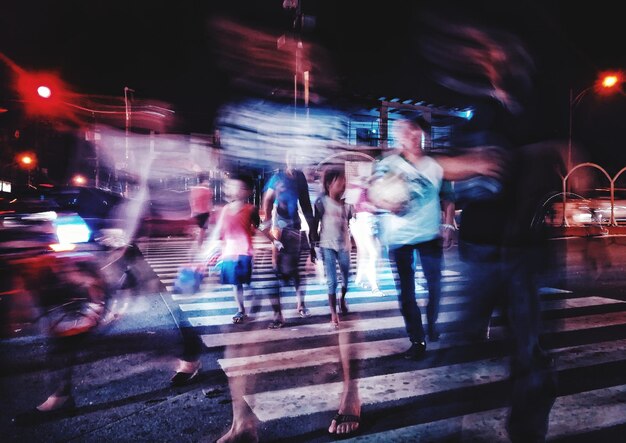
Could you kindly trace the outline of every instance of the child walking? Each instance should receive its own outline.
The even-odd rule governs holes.
[[[222,264],[221,269],[221,284],[234,284],[236,291],[236,299],[238,306],[238,311],[232,319],[235,324],[242,323],[247,317],[244,301],[244,284],[250,284],[252,275],[253,247],[252,238],[260,223],[260,218],[258,210],[255,206],[247,202],[253,187],[252,178],[244,174],[231,174],[226,181],[224,192],[230,201],[221,209],[213,237],[222,240],[221,253]],[[273,243],[276,248],[280,250],[283,245],[267,231],[262,231]]]
[[[323,185],[323,193],[319,196],[314,205],[314,216],[311,228],[311,237],[315,243],[319,245],[321,252],[327,281],[328,293],[328,298],[331,314],[331,325],[339,327],[339,319],[337,313],[337,275],[336,268],[338,263],[341,274],[341,297],[339,301],[340,312],[345,315],[348,311],[348,306],[345,298],[347,293],[350,263],[350,256],[351,244],[349,228],[349,221],[352,215],[352,206],[345,203],[343,198],[346,185],[345,172],[340,169],[327,169],[323,175],[322,181]]]

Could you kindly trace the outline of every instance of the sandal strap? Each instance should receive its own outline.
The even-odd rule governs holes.
[[[333,420],[335,420],[337,425],[341,423],[349,423],[351,422],[360,423],[360,416],[348,414],[343,414],[337,413],[333,418]]]

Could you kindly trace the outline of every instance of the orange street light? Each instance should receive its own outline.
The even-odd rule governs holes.
[[[16,159],[19,166],[24,169],[28,172],[28,187],[32,186],[31,181],[31,172],[37,164],[37,158],[35,154],[31,153],[22,153],[18,154]]]
[[[84,176],[80,175],[75,175],[72,180],[73,183],[78,186],[81,186],[86,184],[86,179]]]
[[[621,90],[621,86],[624,81],[624,77],[621,71],[608,71],[601,74],[595,84],[595,89],[597,93],[602,94],[611,94],[617,92]]]
[[[36,156],[33,154],[27,153],[23,153],[18,155],[18,164],[25,169],[32,169],[36,164]]]
[[[575,97],[572,87],[569,91],[569,127],[568,148],[567,171],[569,172],[572,167],[572,148],[573,110],[579,104],[582,99],[590,90],[594,89],[597,94],[602,95],[607,95],[616,92],[621,92],[621,86],[624,81],[624,76],[621,71],[607,71],[600,74],[597,80],[590,86],[582,90]]]

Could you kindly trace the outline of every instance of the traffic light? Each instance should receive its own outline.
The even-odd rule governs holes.
[[[37,116],[60,117],[64,116],[68,111],[65,101],[67,93],[67,89],[63,85],[61,81],[55,74],[38,72],[34,73],[24,71],[20,71],[17,76],[16,81],[16,88],[25,106],[24,107],[27,114]]]

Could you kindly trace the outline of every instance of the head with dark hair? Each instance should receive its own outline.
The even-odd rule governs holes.
[[[322,179],[323,191],[325,195],[330,195],[330,188],[333,182],[340,180],[345,182],[345,174],[344,170],[340,168],[332,167],[324,171]]]
[[[253,178],[249,174],[238,172],[231,173],[225,181],[224,186],[224,193],[229,201],[245,201],[249,198],[254,186]]]
[[[198,174],[198,183],[203,183],[208,182],[209,178],[207,173],[202,172]]]
[[[252,191],[254,187],[254,181],[253,177],[249,174],[245,172],[234,172],[229,175],[229,179],[234,180],[236,180],[242,183],[248,191]]]

